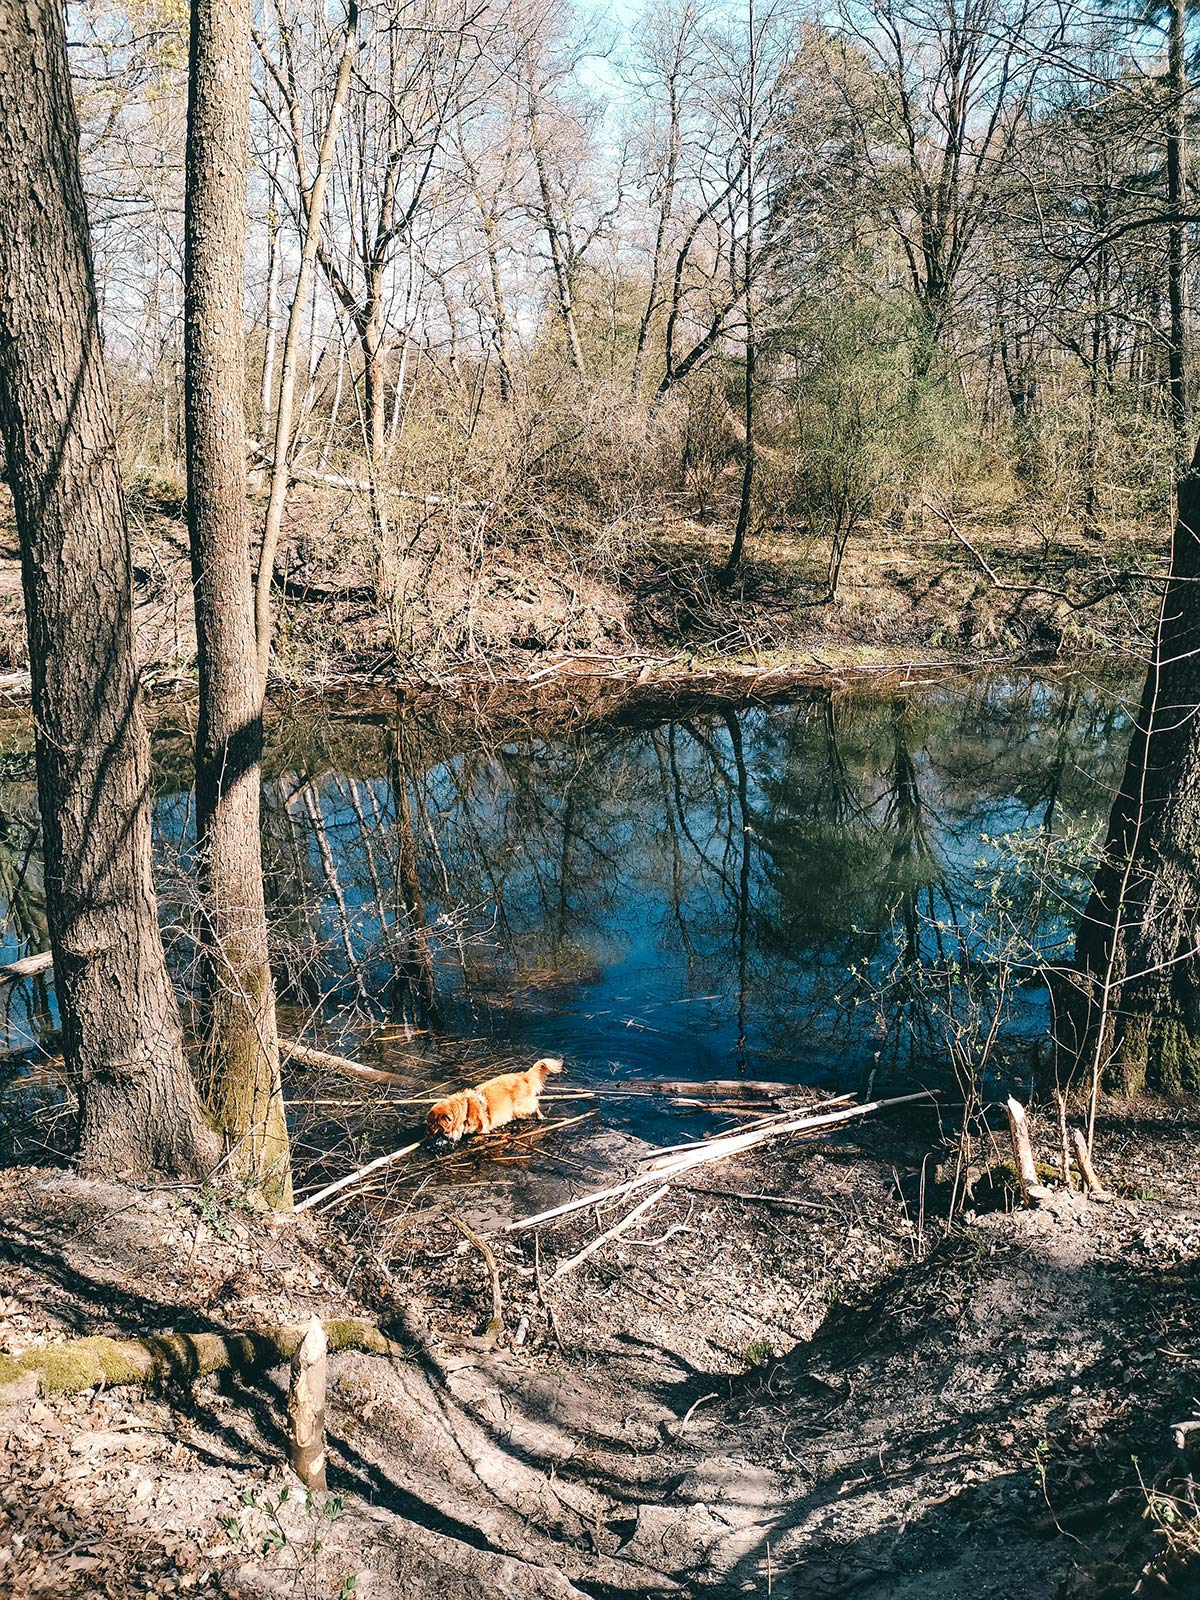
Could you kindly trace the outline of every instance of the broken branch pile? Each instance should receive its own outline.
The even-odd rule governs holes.
[[[718,1136],[653,1160],[647,1172],[633,1179],[592,1192],[544,1212],[508,1223],[504,1231],[520,1231],[608,1200],[620,1199],[646,1185],[683,1172],[693,1167],[745,1151],[766,1140],[787,1134],[813,1131],[865,1116],[875,1111],[933,1097],[929,1090],[849,1107],[818,1116],[793,1117],[787,1114],[746,1130]]]

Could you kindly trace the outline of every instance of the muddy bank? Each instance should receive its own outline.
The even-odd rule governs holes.
[[[0,1583],[14,1596],[171,1593],[328,1596],[737,1594],[992,1597],[1194,1593],[1195,1571],[1182,1566],[1196,1527],[1183,1513],[1168,1540],[1161,1528],[1186,1476],[1170,1427],[1191,1414],[1197,1379],[1200,1139],[1194,1112],[1136,1107],[1103,1121],[1096,1146],[1116,1199],[1104,1206],[1065,1193],[1045,1212],[1010,1211],[1011,1188],[978,1186],[973,1210],[951,1229],[939,1214],[936,1126],[916,1115],[778,1145],[689,1174],[628,1230],[563,1277],[554,1271],[621,1214],[586,1212],[528,1235],[491,1233],[503,1298],[504,1332],[492,1333],[489,1266],[446,1213],[494,1226],[533,1193],[427,1189],[333,1219],[272,1224],[193,1190],[134,1191],[45,1170],[9,1171],[0,1185],[5,1284],[0,1339],[7,1351],[76,1333],[218,1328],[367,1314],[406,1345],[406,1360],[346,1354],[332,1361],[330,1500],[309,1505],[281,1465],[282,1376],[205,1379],[192,1390],[45,1396],[0,1412],[7,1493],[0,1519]],[[541,1196],[583,1189],[570,1147],[543,1149]],[[598,1151],[595,1171],[631,1168],[638,1142],[625,1135]]]
[[[492,683],[531,684],[558,676],[672,683],[726,673],[735,684],[776,677],[795,684],[840,671],[894,666],[1044,660],[1068,654],[1140,651],[1156,592],[1150,550],[1163,529],[1112,530],[1101,540],[1064,526],[1053,535],[1002,521],[971,525],[969,546],[950,536],[942,524],[900,531],[885,524],[864,528],[850,549],[838,599],[823,601],[823,556],[803,525],[756,534],[736,584],[726,590],[715,581],[729,545],[729,529],[679,513],[638,526],[536,525],[501,529],[485,540],[464,540],[433,518],[413,536],[429,546],[409,559],[394,603],[380,604],[369,532],[361,510],[320,492],[298,490],[291,499],[277,573],[275,682],[278,688],[325,688],[352,681],[449,691]],[[160,686],[192,681],[195,645],[186,531],[177,494],[143,488],[131,496],[137,637],[148,683]],[[4,490],[0,495],[0,689],[19,695],[27,686],[18,550]],[[261,508],[252,500],[249,521],[256,526]]]

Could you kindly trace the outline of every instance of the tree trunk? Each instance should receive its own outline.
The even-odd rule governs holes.
[[[1187,224],[1175,221],[1168,229],[1168,293],[1170,328],[1168,349],[1170,410],[1180,471],[1186,467],[1190,426],[1186,366],[1186,320]],[[1187,135],[1187,76],[1185,42],[1185,0],[1171,0],[1169,25],[1168,90],[1170,96],[1166,148],[1167,188],[1167,212],[1177,218],[1187,207],[1186,139]]]
[[[574,311],[570,269],[557,219],[541,135],[538,101],[533,67],[527,51],[526,59],[529,135],[542,209],[542,220],[550,254],[559,312],[572,368],[581,375],[586,369]]]
[[[747,302],[747,325],[743,399],[743,419],[745,431],[745,440],[742,479],[738,516],[734,537],[726,564],[721,575],[722,587],[732,583],[741,560],[750,521],[756,454],[754,435],[754,412],[756,361],[757,353],[750,307]]]
[[[130,549],[103,362],[62,9],[56,0],[20,0],[4,9],[0,48],[0,284],[0,416],[20,538],[31,671],[48,917],[66,1062],[80,1097],[79,1151],[83,1169],[108,1175],[201,1177],[218,1155],[185,1061],[176,1001],[166,968],[151,877],[149,748],[141,711],[133,641]]]
[[[1111,811],[1106,846],[1077,935],[1075,989],[1063,1000],[1060,1038],[1083,1070],[1128,1093],[1147,1085],[1168,1092],[1200,1092],[1200,960],[1196,959],[1200,921],[1200,714],[1200,461],[1200,455],[1177,485],[1178,505],[1170,574],[1163,599],[1155,645],[1123,779]]]
[[[277,404],[272,423],[264,416],[264,429],[273,426],[271,480],[257,575],[255,606],[259,676],[265,692],[271,645],[271,585],[288,488],[294,428],[295,396],[304,305],[314,285],[317,252],[321,234],[325,195],[350,82],[351,69],[358,42],[358,0],[348,0],[341,56],[312,186],[302,197],[305,216],[304,231],[298,275],[292,297],[284,343]],[[269,389],[264,376],[264,413],[267,409]],[[271,324],[269,351],[273,362],[274,328]]]
[[[185,331],[188,504],[200,685],[196,754],[196,815],[206,971],[205,1042],[216,1079],[220,1119],[234,1146],[234,1169],[277,1207],[291,1206],[291,1187],[287,1129],[280,1083],[274,992],[268,957],[259,829],[262,704],[255,639],[253,591],[245,520],[244,347],[243,311],[250,28],[250,0],[192,0],[185,226]]]

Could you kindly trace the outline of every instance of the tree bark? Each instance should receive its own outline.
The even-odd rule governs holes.
[[[185,1060],[177,1005],[165,963],[152,884],[148,742],[141,710],[133,640],[130,548],[101,347],[88,224],[78,162],[78,130],[71,92],[62,7],[54,0],[6,0],[0,18],[0,300],[0,414],[20,541],[30,656],[48,917],[66,1062],[80,1098],[79,1154],[84,1170],[109,1175],[200,1177],[217,1155]]]
[[[1146,1085],[1171,1093],[1200,1092],[1200,750],[1200,454],[1179,482],[1172,556],[1155,642],[1121,787],[1112,806],[1105,849],[1077,935],[1074,986],[1061,1007],[1060,1041],[1095,1080],[1133,1094]]]
[[[291,1185],[287,1128],[281,1091],[273,982],[269,966],[259,827],[262,713],[249,550],[245,522],[244,331],[243,313],[250,46],[250,0],[192,0],[185,224],[185,350],[188,505],[200,686],[196,752],[196,816],[206,977],[204,1042],[216,1082],[220,1119],[234,1147],[233,1168],[274,1206],[291,1207]]]

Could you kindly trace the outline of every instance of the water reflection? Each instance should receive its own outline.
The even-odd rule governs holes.
[[[410,712],[304,710],[271,728],[262,817],[280,993],[339,1034],[385,1018],[396,1037],[491,1040],[500,1051],[567,1054],[578,1074],[704,1079],[730,1076],[858,1082],[876,1068],[890,1075],[931,1066],[938,1042],[900,975],[946,957],[948,938],[971,954],[984,897],[1009,868],[999,836],[1054,839],[1086,814],[1102,817],[1124,755],[1128,724],[1123,685],[1019,675],[982,681],[944,681],[894,692],[830,691],[752,708],[707,708],[496,740]],[[191,954],[189,734],[183,722],[159,729],[157,823],[165,918],[174,962],[185,976]],[[19,764],[0,785],[0,887],[5,959],[45,946],[32,773]],[[53,1022],[52,991],[29,982],[0,988],[1,1022],[13,1046]],[[1034,918],[1038,941],[1049,949],[1068,934],[1073,904],[1049,896]],[[1045,1000],[1033,988],[1022,995],[1009,1030],[1015,1038],[1045,1030]],[[886,1010],[850,1003],[862,990],[850,971],[892,975]]]

